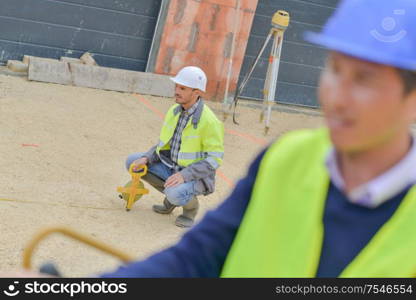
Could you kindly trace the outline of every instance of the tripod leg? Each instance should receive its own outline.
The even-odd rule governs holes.
[[[250,68],[249,73],[247,74],[242,82],[242,83],[238,90],[239,94],[243,90],[253,72],[255,67],[257,64],[259,59],[263,53],[265,49],[273,34],[272,30],[267,37],[262,47],[252,65]]]
[[[230,103],[228,94],[231,75],[232,72],[233,56],[235,50],[235,46],[237,33],[240,17],[240,0],[237,0],[236,7],[236,11],[235,13],[236,15],[234,19],[234,25],[233,36],[231,46],[231,51],[229,59],[228,70],[227,78],[224,97],[223,104],[223,119],[225,122],[227,118],[231,107],[229,103]]]
[[[272,70],[272,64],[273,60],[272,60],[274,49],[275,44],[273,40],[273,42],[270,56],[269,57],[269,61],[267,70],[265,80],[263,91],[263,99],[261,111],[260,116],[260,122],[263,122],[266,109],[266,104],[269,94],[271,80]]]
[[[266,38],[266,39],[255,59],[250,67],[249,71],[241,82],[241,84],[238,84],[233,100],[230,104],[229,108],[230,110],[232,106],[234,103],[234,110],[233,117],[234,123],[238,123],[235,120],[235,108],[237,104],[237,100],[239,95],[240,95],[248,81],[254,70],[258,62],[258,61],[263,53],[273,34],[273,30],[272,29]]]
[[[260,117],[260,121],[264,121],[264,116],[267,109],[267,104],[269,100],[273,93],[272,88],[274,76],[274,68],[276,45],[276,30],[272,30],[273,34],[273,41],[270,55],[269,56],[269,60],[265,81],[263,91],[264,97],[263,99],[261,112]]]
[[[277,30],[274,36],[274,40],[271,57],[270,56],[271,68],[269,82],[269,87],[267,101],[267,116],[265,126],[265,134],[267,134],[269,130],[270,126],[271,109],[274,102],[275,95],[276,91],[278,74],[281,56],[281,53],[283,41],[283,31]]]

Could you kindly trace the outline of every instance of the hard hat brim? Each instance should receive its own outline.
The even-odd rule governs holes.
[[[335,38],[324,34],[312,32],[306,32],[304,36],[305,40],[309,42],[323,47],[329,50],[335,51],[364,60],[380,64],[392,66],[408,70],[415,71],[416,69],[416,61],[411,61],[405,58],[400,58],[396,57],[392,58],[391,55],[385,54],[378,52],[372,51],[364,48],[359,45],[353,45],[347,41],[340,39]]]
[[[170,80],[177,84],[182,84],[178,82],[174,77],[170,77]]]
[[[180,81],[173,77],[170,77],[170,80],[177,84],[185,86],[189,87],[188,86]],[[202,90],[203,89],[198,89],[200,90],[203,92],[205,92],[205,89]]]

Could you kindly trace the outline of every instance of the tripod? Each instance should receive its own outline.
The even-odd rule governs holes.
[[[264,43],[245,77],[237,87],[233,100],[228,106],[228,111],[230,111],[233,104],[234,104],[233,123],[238,124],[235,117],[235,112],[239,96],[245,87],[269,41],[273,38],[273,42],[265,81],[263,93],[264,97],[260,118],[261,123],[264,119],[264,116],[267,111],[267,115],[265,121],[265,134],[268,133],[270,126],[270,121],[271,111],[276,91],[277,80],[282,48],[284,33],[289,24],[289,15],[286,11],[280,10],[274,14],[272,21],[272,27]],[[229,114],[224,109],[224,122]]]

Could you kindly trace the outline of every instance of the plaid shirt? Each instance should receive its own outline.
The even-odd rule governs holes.
[[[162,162],[169,167],[175,169],[175,171],[179,171],[180,167],[177,163],[181,143],[181,139],[182,133],[193,113],[195,112],[200,100],[198,100],[192,107],[185,111],[181,105],[182,110],[176,127],[173,136],[170,141],[170,162],[162,159]]]

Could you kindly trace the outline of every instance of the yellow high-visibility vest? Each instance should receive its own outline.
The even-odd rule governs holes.
[[[327,130],[306,130],[290,133],[283,137],[270,147],[261,162],[250,201],[235,239],[225,261],[221,276],[226,277],[315,277],[318,267],[324,234],[323,214],[330,180],[325,164],[325,158],[330,146],[330,142]],[[394,214],[378,231],[369,242],[341,273],[339,277],[414,277],[416,273],[416,185],[409,191]]]
[[[193,124],[192,119],[196,114],[192,115],[182,133],[180,149],[178,159],[178,165],[184,167],[201,160],[206,159],[215,170],[221,165],[224,154],[223,137],[224,139],[224,129],[223,125],[208,106],[204,104],[201,116],[197,125]],[[161,150],[170,150],[170,141],[173,136],[180,114],[178,109],[179,105],[175,105],[170,108],[165,117],[163,126],[161,130],[159,144],[155,151],[159,154]]]

